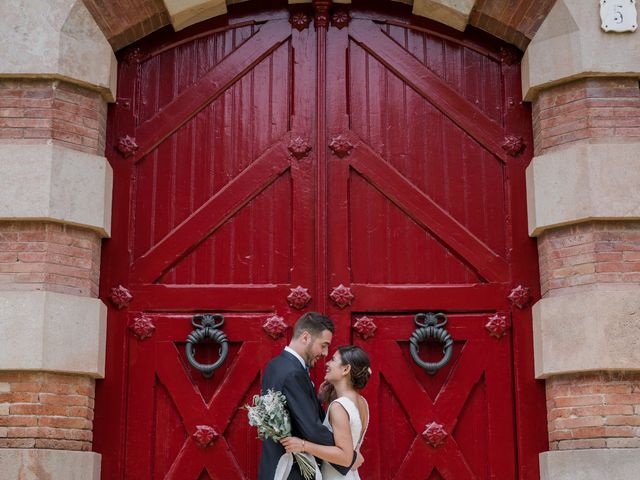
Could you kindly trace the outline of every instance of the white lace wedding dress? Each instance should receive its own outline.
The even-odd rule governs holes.
[[[333,401],[338,402],[344,407],[348,414],[354,450],[359,450],[366,431],[366,424],[364,427],[364,432],[360,415],[357,407],[351,400],[346,397],[340,397]],[[361,480],[357,471],[349,471],[348,475],[342,476],[329,462],[322,462],[321,472],[323,480]],[[332,430],[329,420],[329,415],[327,414],[323,424]],[[366,418],[369,418],[368,409],[367,404],[367,413]]]

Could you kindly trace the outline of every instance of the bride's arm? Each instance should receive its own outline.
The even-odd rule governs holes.
[[[296,437],[289,437],[280,441],[288,453],[292,453],[307,452],[314,456],[334,464],[350,467],[353,462],[353,442],[350,429],[349,420],[349,416],[343,406],[336,402],[331,405],[328,412],[329,418],[333,431],[335,446],[328,446],[316,444]]]

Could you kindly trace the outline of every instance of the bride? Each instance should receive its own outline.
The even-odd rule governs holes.
[[[357,470],[352,470],[345,476],[341,475],[331,464],[348,466],[352,464],[354,450],[359,452],[369,421],[369,411],[367,401],[357,392],[366,386],[371,374],[370,363],[368,355],[365,351],[356,346],[343,346],[338,348],[334,355],[326,364],[326,370],[325,381],[333,385],[335,398],[328,407],[324,423],[333,433],[335,446],[318,445],[296,437],[289,437],[280,441],[288,453],[306,452],[323,460],[321,471],[323,480],[360,480]]]

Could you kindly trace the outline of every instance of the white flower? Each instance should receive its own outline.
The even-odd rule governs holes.
[[[266,394],[262,395],[255,395],[253,398],[253,405],[247,405],[249,425],[257,427],[259,438],[263,440],[269,439],[278,442],[283,438],[291,436],[291,422],[289,413],[286,407],[286,397],[279,391],[268,390]],[[303,455],[295,453],[294,457],[300,467],[303,477],[308,480],[315,478],[315,468]]]

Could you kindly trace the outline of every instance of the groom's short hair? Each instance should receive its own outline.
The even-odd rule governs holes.
[[[293,338],[298,338],[305,331],[309,332],[313,338],[320,335],[324,330],[328,330],[332,333],[334,332],[335,328],[333,321],[329,318],[317,312],[308,312],[304,314],[296,321],[293,332]]]

